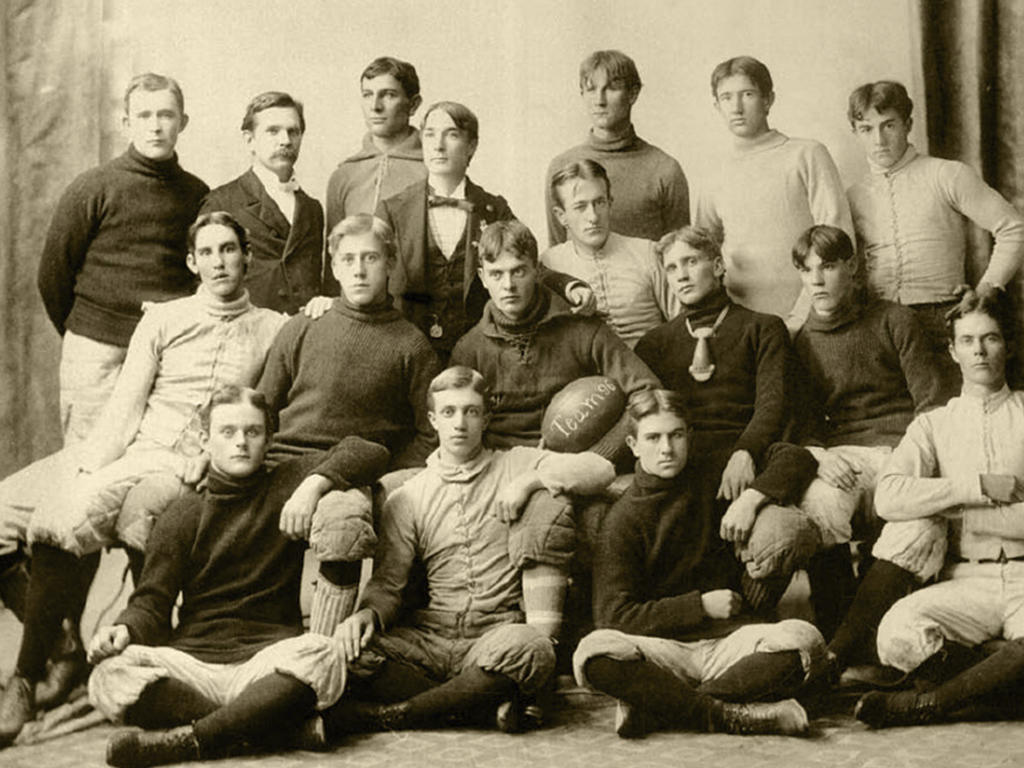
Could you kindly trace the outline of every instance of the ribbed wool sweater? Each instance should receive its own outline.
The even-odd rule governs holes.
[[[425,336],[387,302],[367,310],[355,308],[339,297],[328,313],[315,321],[300,314],[290,319],[277,335],[258,386],[281,421],[270,456],[272,461],[328,448],[347,435],[359,435],[389,447],[396,466],[421,466],[434,445],[433,431],[427,418],[426,393],[430,381],[439,371],[439,363]]]
[[[724,291],[718,290],[696,305],[685,308],[681,316],[647,333],[636,345],[635,352],[654,372],[666,387],[680,392],[685,398],[691,426],[700,433],[711,433],[716,443],[726,441],[733,444],[731,450],[747,450],[757,462],[771,443],[781,439],[791,414],[787,389],[795,366],[786,328],[777,317],[752,311],[730,301]],[[689,372],[697,342],[686,327],[687,318],[694,329],[711,326],[726,304],[730,309],[709,343],[716,370],[708,381],[698,383]]]
[[[127,625],[132,642],[147,645],[169,645],[206,662],[225,664],[245,661],[266,646],[303,632],[299,598],[305,541],[288,539],[278,528],[281,509],[294,490],[310,473],[326,476],[335,488],[344,489],[373,483],[387,467],[388,453],[383,447],[358,438],[347,438],[326,454],[317,453],[282,464],[273,471],[260,470],[248,478],[235,480],[210,470],[204,491],[193,491],[176,501],[157,521],[149,538],[141,581],[115,623]],[[177,626],[172,629],[171,612],[180,591],[183,598]]]
[[[830,319],[823,318],[812,310],[804,326],[795,338],[794,345],[801,369],[802,392],[798,400],[802,411],[801,442],[829,447],[838,445],[895,446],[916,414],[943,404],[941,381],[928,339],[912,309],[883,300],[875,300],[866,305],[856,302]]]
[[[130,146],[124,154],[77,177],[66,190],[57,205],[43,249],[38,270],[38,287],[49,317],[61,335],[66,329],[100,342],[126,347],[142,313],[141,304],[146,301],[163,301],[192,293],[196,280],[185,264],[187,230],[195,219],[208,185],[181,168],[176,157],[163,161],[150,160]]]
[[[546,174],[545,195],[550,245],[566,241],[568,235],[552,209],[557,203],[552,194],[551,179],[558,170],[570,162],[587,159],[599,162],[607,172],[614,201],[611,212],[611,230],[622,235],[657,241],[665,234],[690,222],[689,186],[678,162],[662,150],[638,137],[632,127],[627,135],[613,141],[600,140],[590,133],[586,142],[564,152],[553,159]]]

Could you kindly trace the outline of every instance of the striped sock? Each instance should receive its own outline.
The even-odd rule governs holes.
[[[562,627],[564,602],[567,589],[568,573],[555,565],[536,564],[522,570],[523,604],[526,616],[526,623],[536,628],[553,640],[557,639]]]

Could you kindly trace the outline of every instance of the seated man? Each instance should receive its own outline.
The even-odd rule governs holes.
[[[323,254],[324,213],[321,204],[299,187],[294,171],[306,129],[303,105],[285,92],[272,91],[256,95],[248,105],[240,127],[252,160],[251,167],[241,176],[211,191],[204,200],[202,212],[221,210],[230,212],[248,231],[253,253],[252,265],[246,279],[246,286],[255,305],[294,314],[315,296],[338,293],[337,286],[325,268]]]
[[[1024,218],[999,192],[988,186],[973,168],[958,161],[932,157],[918,152],[908,139],[912,124],[913,103],[902,84],[890,80],[864,84],[851,92],[847,116],[853,132],[865,150],[870,171],[847,191],[859,247],[863,253],[868,289],[874,295],[909,306],[916,311],[929,335],[944,380],[946,399],[959,391],[959,371],[948,357],[944,314],[957,303],[956,295],[966,282],[966,258],[967,228],[971,222],[990,233],[994,241],[991,256],[976,286],[979,292],[1002,289],[1014,278],[1024,258]]]
[[[896,693],[870,692],[859,701],[855,716],[875,727],[920,724],[958,718],[958,711],[975,704],[995,705],[1003,717],[1020,717],[1020,687],[1024,674],[1024,543],[1024,395],[1006,385],[1006,361],[1012,350],[1009,333],[1016,326],[1005,298],[997,294],[976,295],[971,291],[952,313],[950,351],[963,375],[962,393],[943,407],[918,416],[908,428],[879,477],[875,499],[879,515],[890,521],[913,521],[950,531],[949,555],[936,583],[900,599],[885,615],[878,629],[877,651],[882,662],[915,675],[919,690]],[[972,647],[1000,636],[1010,641],[986,659]]]
[[[216,390],[202,414],[204,446],[211,460],[204,487],[175,502],[154,526],[140,583],[113,625],[100,627],[90,643],[90,661],[98,665],[89,682],[90,703],[111,720],[152,729],[179,727],[155,733],[134,730],[114,733],[108,742],[107,763],[124,768],[220,757],[240,743],[269,747],[272,737],[285,745],[315,709],[333,705],[345,687],[345,660],[333,639],[303,632],[299,598],[304,542],[287,538],[277,525],[283,506],[312,507],[327,489],[363,486],[375,480],[386,468],[388,456],[383,446],[348,436],[327,454],[311,454],[270,469],[262,463],[272,436],[272,416],[262,395],[253,390],[229,385]],[[172,626],[172,612],[180,592],[177,626]]]
[[[666,274],[683,307],[681,316],[645,334],[634,350],[647,363],[666,386],[682,395],[693,434],[693,453],[702,457],[702,468],[715,479],[707,484],[712,496],[731,504],[722,521],[721,536],[735,545],[737,555],[746,565],[747,575],[758,584],[747,583],[747,595],[759,610],[772,611],[796,569],[804,566],[813,549],[805,521],[798,512],[770,504],[750,486],[771,444],[782,439],[790,419],[789,392],[794,365],[787,332],[780,318],[752,311],[732,301],[723,287],[725,265],[717,243],[708,231],[686,226],[663,237],[656,247]]]
[[[600,318],[576,316],[566,301],[540,283],[536,240],[524,224],[514,220],[494,223],[482,232],[479,243],[479,275],[490,296],[479,322],[458,343],[452,353],[452,364],[465,365],[481,372],[490,385],[495,399],[487,434],[488,446],[498,448],[539,444],[543,414],[552,397],[569,382],[585,376],[604,375],[614,379],[628,397],[639,390],[657,388],[658,380]]]
[[[456,721],[496,722],[505,730],[516,730],[515,706],[499,706],[521,692],[531,693],[543,685],[554,668],[555,652],[547,635],[523,620],[521,574],[509,557],[510,525],[534,491],[543,488],[552,493],[595,493],[614,478],[611,464],[593,453],[557,454],[520,446],[505,452],[486,449],[481,442],[489,417],[490,394],[481,374],[458,365],[443,372],[431,382],[428,395],[431,420],[441,445],[429,458],[426,469],[390,495],[385,507],[374,572],[365,590],[360,609],[340,626],[336,634],[351,661],[349,683],[342,701],[322,714],[328,741],[351,731],[430,727]],[[429,601],[424,608],[404,612],[403,593],[415,562],[425,569]]]
[[[595,294],[597,313],[631,348],[647,331],[678,315],[679,303],[667,280],[652,240],[622,236],[610,230],[612,196],[609,179],[604,167],[592,160],[585,159],[571,162],[556,171],[551,180],[555,214],[569,235],[568,241],[551,247],[540,256],[540,262],[546,268],[570,275],[587,283]]]
[[[425,407],[427,387],[439,364],[426,338],[395,309],[388,293],[388,278],[395,273],[397,258],[393,232],[387,224],[365,213],[343,219],[328,236],[334,274],[343,290],[326,314],[315,320],[300,314],[289,320],[273,343],[259,387],[281,424],[267,458],[270,464],[330,447],[347,435],[357,435],[384,445],[392,452],[392,468],[420,467],[433,446]],[[363,558],[371,557],[376,543],[369,494],[360,488],[328,494],[315,517],[307,507],[304,516],[283,515],[282,527],[290,536],[310,538],[310,546],[320,563],[320,576],[314,588],[309,629],[329,636],[354,607]]]
[[[701,453],[690,458],[683,396],[669,390],[639,393],[629,405],[631,435],[626,439],[638,460],[633,484],[611,509],[603,525],[594,562],[594,612],[597,629],[581,641],[572,660],[578,681],[620,699],[615,731],[623,738],[636,738],[657,727],[685,727],[703,731],[798,734],[807,731],[807,714],[793,698],[776,704],[743,703],[791,696],[823,661],[824,644],[819,632],[807,622],[792,619],[775,624],[755,624],[745,610],[740,591],[740,568],[717,533],[718,523],[712,495],[699,489],[716,481],[703,470]],[[781,443],[775,446],[764,470],[750,486],[784,504],[799,494],[814,475],[815,462],[804,449]]]
[[[198,409],[221,384],[236,382],[253,384],[262,370],[267,351],[285,318],[274,311],[253,307],[242,282],[251,257],[243,228],[226,213],[202,214],[189,230],[187,264],[202,282],[193,296],[151,306],[134,332],[123,368],[103,415],[86,441],[39,461],[0,483],[0,530],[14,539],[28,540],[32,545],[32,567],[24,611],[24,629],[15,674],[0,700],[0,746],[10,742],[35,711],[33,685],[42,678],[47,660],[61,632],[62,619],[69,616],[77,625],[93,573],[83,573],[79,559],[117,542],[125,544],[135,571],[140,569],[142,555],[153,521],[148,510],[138,516],[119,514],[129,492],[145,478],[161,474],[172,477],[177,492],[189,459],[200,452]]]
[[[794,340],[804,390],[800,397],[802,416],[800,438],[819,462],[818,476],[809,487],[798,505],[820,534],[823,553],[821,578],[810,573],[819,629],[830,639],[848,595],[840,595],[839,590],[852,591],[849,543],[851,539],[874,540],[880,527],[871,504],[878,473],[915,415],[941,404],[941,382],[927,337],[914,311],[884,300],[865,299],[857,276],[858,265],[850,238],[840,229],[820,224],[807,230],[795,243],[791,257],[812,303],[807,321]]]

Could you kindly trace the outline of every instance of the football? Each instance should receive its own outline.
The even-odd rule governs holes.
[[[543,447],[557,452],[572,453],[594,449],[617,423],[621,417],[627,401],[625,394],[615,381],[605,376],[591,376],[578,379],[568,384],[554,396],[546,409],[542,423]]]

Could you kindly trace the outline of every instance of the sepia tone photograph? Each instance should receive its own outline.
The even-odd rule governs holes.
[[[1024,381],[1019,367],[1024,249],[1024,5],[1016,0],[253,0],[6,0],[0,4],[0,376],[0,764],[14,766],[602,766],[1009,766],[1024,761]]]

